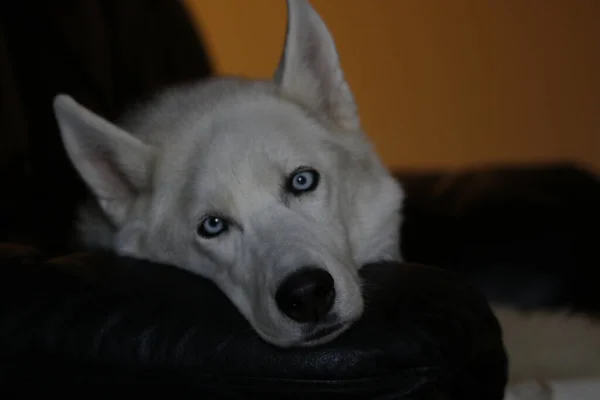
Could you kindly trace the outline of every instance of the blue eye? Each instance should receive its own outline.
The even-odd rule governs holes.
[[[228,229],[228,224],[226,220],[218,216],[212,216],[210,215],[203,218],[198,226],[197,230],[197,234],[205,238],[213,238],[227,231]]]
[[[288,191],[294,194],[299,194],[309,192],[315,190],[319,183],[320,174],[316,170],[312,169],[305,169],[292,173],[288,179],[287,186]]]

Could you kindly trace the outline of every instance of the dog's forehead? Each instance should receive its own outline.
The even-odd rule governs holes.
[[[329,135],[324,126],[311,117],[296,105],[270,97],[257,97],[259,98],[242,99],[225,107],[221,107],[210,115],[210,141],[200,140],[195,143],[202,160],[198,167],[207,168],[217,168],[228,171],[243,169],[261,170],[265,168],[285,168],[292,163],[317,161],[319,147],[323,147]]]
[[[260,97],[250,99],[240,99],[217,108],[206,117],[211,121],[203,121],[203,127],[209,131],[201,132],[185,146],[189,152],[184,168],[189,174],[190,180],[186,183],[193,192],[192,199],[204,206],[225,208],[229,211],[238,208],[236,199],[243,195],[245,204],[260,203],[278,196],[282,182],[286,175],[299,166],[311,166],[316,167],[333,161],[326,148],[331,133],[327,132],[326,127],[310,116],[298,106],[276,98]]]

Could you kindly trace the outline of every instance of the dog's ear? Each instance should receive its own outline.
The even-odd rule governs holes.
[[[67,95],[59,94],[54,98],[53,107],[66,151],[75,168],[96,197],[101,207],[112,222],[118,225],[123,221],[128,207],[138,194],[148,187],[153,159],[153,149],[123,130],[85,108]]]
[[[288,16],[285,46],[274,79],[284,93],[294,97],[308,107],[317,107],[324,112],[344,129],[355,130],[360,128],[360,122],[354,97],[344,76],[335,44],[331,34],[322,19],[306,0],[287,0]]]

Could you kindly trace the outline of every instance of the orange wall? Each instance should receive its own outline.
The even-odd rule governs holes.
[[[333,32],[347,77],[356,95],[365,128],[387,165],[415,167],[452,167],[492,162],[540,161],[566,159],[579,161],[600,171],[600,22],[600,0],[451,0],[311,0]],[[198,23],[220,73],[234,73],[263,78],[271,75],[277,63],[283,42],[286,18],[285,0],[186,0]]]

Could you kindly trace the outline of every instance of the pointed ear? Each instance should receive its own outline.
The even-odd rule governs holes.
[[[279,85],[282,92],[295,98],[308,107],[318,107],[318,110],[324,112],[343,128],[351,130],[360,129],[360,122],[355,101],[340,65],[339,58],[333,39],[325,24],[318,14],[306,0],[287,0],[288,17],[285,47],[274,78],[275,82]]]
[[[68,155],[75,168],[96,197],[100,205],[108,217],[117,225],[122,223],[129,206],[139,192],[147,188],[153,159],[153,149],[131,135],[80,105],[68,95],[60,94],[55,97],[53,102],[54,112],[60,129],[62,140]]]

